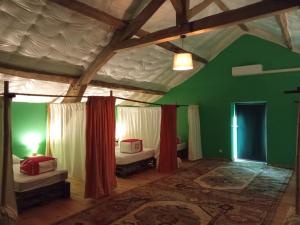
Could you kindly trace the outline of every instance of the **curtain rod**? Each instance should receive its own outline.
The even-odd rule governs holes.
[[[28,96],[46,97],[61,97],[66,98],[64,97],[71,98],[82,97],[86,98],[91,97],[95,97],[93,96],[87,96],[83,95],[79,96],[67,95],[57,95],[43,94],[39,94],[21,93],[8,93],[13,96],[17,95]],[[160,106],[164,104],[153,103],[151,102],[147,102],[136,100],[125,98],[113,96],[117,99],[128,101],[139,103],[146,104],[155,105]],[[175,105],[179,107],[187,106],[189,105]],[[0,95],[4,95],[2,92]],[[112,93],[111,91],[111,95],[112,97]]]

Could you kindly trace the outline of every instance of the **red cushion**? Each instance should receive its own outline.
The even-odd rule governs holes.
[[[28,175],[36,175],[40,174],[39,164],[43,162],[54,160],[56,160],[55,158],[47,156],[39,156],[35,157],[29,157],[26,159],[21,161],[20,164],[20,172],[21,172]],[[55,169],[51,169],[47,171],[54,170]]]

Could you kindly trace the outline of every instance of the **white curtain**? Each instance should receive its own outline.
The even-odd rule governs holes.
[[[122,139],[135,138],[143,140],[143,146],[149,148],[153,148],[157,151],[159,147],[160,135],[161,111],[161,107],[118,107],[118,111],[117,134],[117,138]]]
[[[0,98],[0,204],[1,202],[0,209],[0,224],[9,225],[15,223],[17,218],[17,213],[15,196],[14,191],[14,186],[12,162],[11,141],[11,130],[10,105],[11,101],[9,99],[8,106],[8,119],[7,117],[8,125],[8,131],[7,148],[5,152],[4,149],[4,108],[4,102],[3,98]]]
[[[86,142],[86,107],[85,103],[72,103],[68,104],[50,104],[49,115],[49,143],[50,151],[53,157],[57,158],[58,162],[58,169],[67,169],[70,176],[81,180],[85,180],[85,164]]]
[[[200,129],[200,121],[199,106],[195,105],[190,105],[188,108],[188,118],[189,132],[188,151],[188,159],[191,160],[196,160],[202,158],[201,136]]]

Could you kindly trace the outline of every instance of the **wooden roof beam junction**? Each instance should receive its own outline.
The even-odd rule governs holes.
[[[180,0],[170,0],[170,1],[172,4],[177,14],[181,14],[180,15],[184,13],[183,11],[185,10],[185,7],[183,7],[183,2]]]
[[[95,8],[76,0],[49,0],[47,1],[53,2],[64,7],[77,12],[81,14],[94,19],[100,21],[113,27],[119,29],[125,26],[126,24],[125,22],[108,14],[108,13],[101,11]]]
[[[38,71],[26,70],[18,68],[13,68],[13,67],[1,64],[0,67],[0,73],[15,77],[44,81],[62,83],[67,84],[71,84],[78,81],[78,77],[77,76],[67,75],[62,75],[40,72]],[[89,84],[88,86],[100,87],[105,88],[121,90],[149,94],[158,95],[162,95],[166,94],[166,92],[158,90],[149,89],[143,88],[127,85],[112,83],[101,81],[96,80],[92,80]]]
[[[125,26],[127,22],[120,19],[114,17],[102,11],[92,7],[88,5],[75,0],[48,0],[69,9],[77,12],[88,17],[92,18],[111,26],[116,29],[120,29]],[[171,43],[163,43],[157,45],[167,50],[175,53],[180,52],[189,52]],[[206,64],[208,61],[205,59],[193,53],[193,59],[202,63]],[[140,37],[144,37],[150,33],[141,29],[137,31],[136,36]]]
[[[299,9],[300,4],[299,0],[287,0],[283,1],[279,0],[271,0],[264,2],[260,2],[217,14],[184,24],[179,27],[172,27],[152,33],[142,38],[138,39],[134,38],[123,42],[118,45],[116,49],[118,51],[136,47],[139,47],[171,41],[178,39],[180,35],[185,34],[189,36],[193,35],[197,35],[208,32],[218,29],[238,24],[257,19],[275,15],[286,11]]]
[[[111,40],[109,44],[103,49],[85,72],[80,79],[80,83],[84,84],[88,84],[92,79],[98,70],[115,54],[114,50],[115,46],[118,43],[134,35],[164,2],[166,0],[156,0],[154,1],[152,0],[142,11],[140,14],[127,25],[121,29],[116,31]]]
[[[97,56],[87,69],[81,76],[78,81],[71,84],[68,90],[67,95],[72,96],[81,96],[84,92],[87,86],[94,77],[99,69],[105,64],[116,54],[114,50],[117,43],[132,37],[147,21],[155,12],[166,0],[152,0],[133,20],[126,25],[120,29],[116,30],[108,45],[103,48],[103,49]],[[65,98],[62,102],[76,102],[81,100],[78,98]]]
[[[158,46],[172,52],[177,53],[191,53],[194,60],[195,60],[201,63],[206,64],[208,63],[208,60],[192,52],[190,52],[170,42],[163,42],[165,43],[161,43],[155,44]],[[143,30],[139,30],[139,35],[136,36],[142,37],[141,38],[146,36],[152,33]]]
[[[130,38],[137,33],[142,26],[148,21],[161,6],[165,1],[166,0],[152,0],[139,14],[138,16],[128,23],[124,29],[122,31],[120,39],[123,40]]]
[[[203,1],[187,11],[187,19],[190,20],[195,16],[205,9],[206,8],[212,3],[215,1],[213,0],[205,0]]]
[[[280,27],[285,43],[288,48],[292,50],[293,48],[293,46],[291,36],[288,27],[288,21],[285,13],[281,13],[283,14],[276,15],[275,17],[277,21],[277,22]]]
[[[230,10],[226,4],[221,0],[214,0],[214,3],[223,11],[230,11]],[[246,32],[249,32],[250,29],[244,24],[242,23],[243,24],[239,24],[237,25],[241,28],[240,29]]]
[[[187,10],[189,2],[188,0],[170,0],[176,12],[176,24],[179,25],[183,24],[188,22],[187,14]]]

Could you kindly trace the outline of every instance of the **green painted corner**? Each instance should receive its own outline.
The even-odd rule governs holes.
[[[180,85],[174,88],[161,98],[157,102],[169,104],[173,103],[182,104],[198,104],[200,107],[201,134],[203,153],[205,157],[224,157],[228,159],[232,159],[232,149],[231,142],[232,138],[231,129],[233,103],[240,102],[266,102],[267,106],[267,163],[274,164],[292,166],[294,165],[296,142],[296,130],[297,106],[294,102],[298,97],[294,95],[286,95],[282,93],[285,90],[293,89],[300,85],[300,72],[294,72],[238,77],[231,76],[231,68],[235,66],[239,66],[255,64],[262,64],[265,70],[291,68],[300,67],[300,55],[293,52],[286,48],[251,35],[243,35],[223,51],[201,70],[192,77]],[[186,108],[178,109],[178,134],[185,140],[188,135],[187,112]],[[219,151],[221,148],[223,152]]]
[[[27,147],[24,143],[24,138],[26,135],[34,133],[40,135],[41,141],[38,147],[38,154],[44,154],[46,149],[46,143],[47,121],[47,104],[41,103],[25,103],[13,102],[11,107],[12,125],[12,150],[14,154],[20,157],[30,156],[33,151]]]

